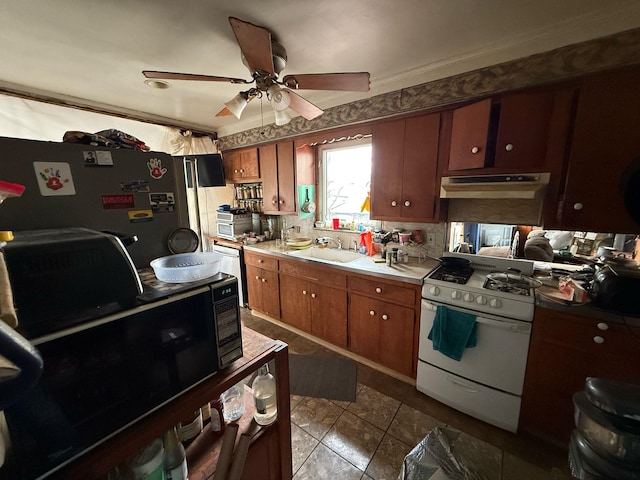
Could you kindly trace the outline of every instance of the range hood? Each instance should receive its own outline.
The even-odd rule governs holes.
[[[440,198],[457,199],[536,199],[543,193],[549,183],[550,173],[526,173],[528,174],[504,175],[487,175],[443,177],[441,183]]]

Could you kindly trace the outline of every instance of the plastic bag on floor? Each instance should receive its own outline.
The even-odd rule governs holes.
[[[460,433],[444,428],[436,427],[426,437],[408,453],[404,460],[398,480],[486,480],[485,476],[478,472],[473,471],[473,466],[461,455],[453,451],[452,443]]]

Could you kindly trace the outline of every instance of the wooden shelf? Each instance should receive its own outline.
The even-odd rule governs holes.
[[[261,449],[252,445],[264,443],[260,440],[266,437],[267,446],[260,450],[268,451],[267,457],[261,452],[260,462],[268,461],[268,465],[262,464],[262,471],[254,479],[284,480],[292,478],[288,348],[285,343],[271,339],[243,326],[243,356],[226,369],[201,382],[169,402],[103,442],[47,478],[60,479],[78,478],[87,479],[106,479],[107,473],[126,460],[188,415],[259,369],[265,363],[273,361],[275,366],[278,420],[268,427],[260,427],[253,420],[253,404],[250,390],[245,391],[245,412],[239,421],[239,433],[254,432],[247,462],[250,468],[253,452]],[[210,478],[214,471],[219,452],[222,435],[213,433],[207,423],[206,428],[187,448],[191,480],[202,480]]]

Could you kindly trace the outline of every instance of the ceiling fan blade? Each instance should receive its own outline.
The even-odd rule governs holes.
[[[297,94],[291,90],[285,89],[289,93],[290,101],[289,108],[293,110],[308,120],[311,120],[319,116],[324,112],[322,110],[307,100]]]
[[[232,115],[232,112],[225,106],[221,111],[216,114],[216,117],[218,117]]]
[[[234,17],[229,17],[229,21],[241,50],[250,69],[254,71],[261,71],[273,75],[275,75],[272,53],[272,48],[271,33],[265,28],[244,21]]]
[[[370,80],[369,82],[370,75],[367,71],[357,73],[335,73],[313,74],[286,75],[283,79],[283,83],[289,88],[296,89],[328,90],[355,91],[369,91]]]
[[[252,83],[252,81],[248,81],[243,79],[206,75],[172,72],[150,71],[142,71],[143,75],[147,78],[152,79],[192,80],[203,81],[228,82],[236,84],[245,84]]]

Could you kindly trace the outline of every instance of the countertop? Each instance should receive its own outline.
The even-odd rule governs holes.
[[[411,256],[408,263],[399,263],[388,266],[384,263],[375,263],[373,259],[377,257],[362,255],[362,258],[346,263],[339,263],[312,259],[308,259],[290,255],[289,253],[297,250],[287,247],[282,247],[276,244],[275,240],[243,246],[246,251],[254,251],[258,253],[267,253],[282,258],[304,262],[310,262],[316,264],[321,264],[342,270],[350,271],[356,273],[369,274],[394,280],[420,285],[422,285],[424,277],[440,263],[435,260],[429,259],[421,261]]]

